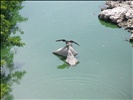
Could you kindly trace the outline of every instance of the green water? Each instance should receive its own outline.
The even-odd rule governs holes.
[[[125,41],[124,40],[130,36],[130,33],[113,25],[98,20],[98,15],[100,12],[100,6],[104,6],[104,2],[93,1],[49,1],[51,2],[45,1],[27,1],[22,4],[25,6],[21,11],[21,14],[26,17],[28,17],[28,21],[20,24],[21,29],[26,33],[22,36],[22,40],[27,44],[24,47],[17,49],[17,53],[14,57],[14,62],[22,63],[23,65],[20,70],[26,70],[26,73],[21,80],[20,84],[13,84],[11,93],[15,100],[22,99],[20,100],[29,99],[62,99],[84,99],[88,100],[95,99],[107,100],[111,99],[124,100],[132,99],[132,49],[131,44]],[[76,57],[79,61],[77,65],[73,67],[66,64],[63,60],[56,56],[51,53],[58,48],[65,46],[63,42],[55,42],[55,40],[63,38],[76,41],[81,46],[73,45],[78,54]]]

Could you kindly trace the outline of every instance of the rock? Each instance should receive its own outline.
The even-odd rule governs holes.
[[[68,53],[68,50],[66,46],[61,48],[60,48],[53,52],[55,54],[59,55],[60,56],[67,57]]]
[[[133,1],[119,0],[112,0],[114,1],[109,0],[107,1],[106,1],[105,5],[106,3],[106,5],[104,9],[102,9],[101,13],[98,15],[99,19],[106,20],[104,21],[109,21],[116,24],[120,27],[124,27],[123,28],[128,30],[129,32],[133,33]]]
[[[68,49],[68,45],[65,46],[60,48],[53,52],[53,53],[61,56],[66,57],[68,56],[68,50],[69,50],[71,51],[74,56],[76,56],[78,53],[74,50],[72,46],[69,46],[69,49]]]
[[[133,42],[133,34],[132,34],[129,40],[131,42]]]
[[[108,9],[111,9],[110,6],[106,5],[105,6],[101,8],[101,11]]]
[[[74,56],[70,49],[68,51],[67,59],[65,61],[72,66],[76,65],[78,62],[78,61]]]
[[[129,9],[125,15],[126,18],[128,19],[132,19],[133,17],[133,8],[131,9]]]
[[[65,60],[70,66],[74,66],[79,62],[75,57],[78,53],[74,50],[71,43],[69,43],[64,46],[65,47],[60,48],[53,52],[53,53],[64,57],[67,59]]]

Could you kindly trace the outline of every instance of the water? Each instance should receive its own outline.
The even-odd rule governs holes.
[[[21,10],[21,14],[26,17],[28,17],[28,21],[20,24],[21,29],[26,33],[22,36],[22,40],[27,44],[23,47],[18,49],[17,53],[14,58],[14,62],[24,63],[22,69],[26,71],[26,73],[21,80],[19,85],[13,83],[12,90],[12,95],[15,100],[22,99],[72,99],[99,99],[103,100],[116,99],[125,100],[132,99],[132,48],[130,44],[124,40],[130,36],[130,33],[122,29],[120,29],[115,26],[98,20],[98,15],[100,12],[100,7],[104,5],[104,2],[92,1],[48,1],[27,1],[22,5],[26,6]],[[56,56],[52,54],[53,51],[65,45],[63,42],[55,42],[55,40],[63,38],[70,40],[75,40],[81,46],[73,45],[76,51],[78,51],[77,59],[79,60],[79,64],[73,67],[68,65],[63,61]]]

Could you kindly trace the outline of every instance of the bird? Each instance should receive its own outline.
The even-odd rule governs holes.
[[[80,45],[76,42],[72,40],[68,40],[70,41],[63,39],[58,39],[60,40],[56,40],[56,42],[63,41],[61,42],[66,42],[66,44],[73,43],[74,43],[79,46]]]

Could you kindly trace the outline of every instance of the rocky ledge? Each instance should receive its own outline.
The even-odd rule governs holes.
[[[106,0],[105,7],[104,6],[101,10],[101,12],[98,17],[100,18],[98,19],[100,19],[114,23],[118,25],[118,26],[127,30],[133,34],[133,1],[131,0],[126,1],[128,0],[108,0],[107,2]],[[133,39],[132,36],[131,38]]]

